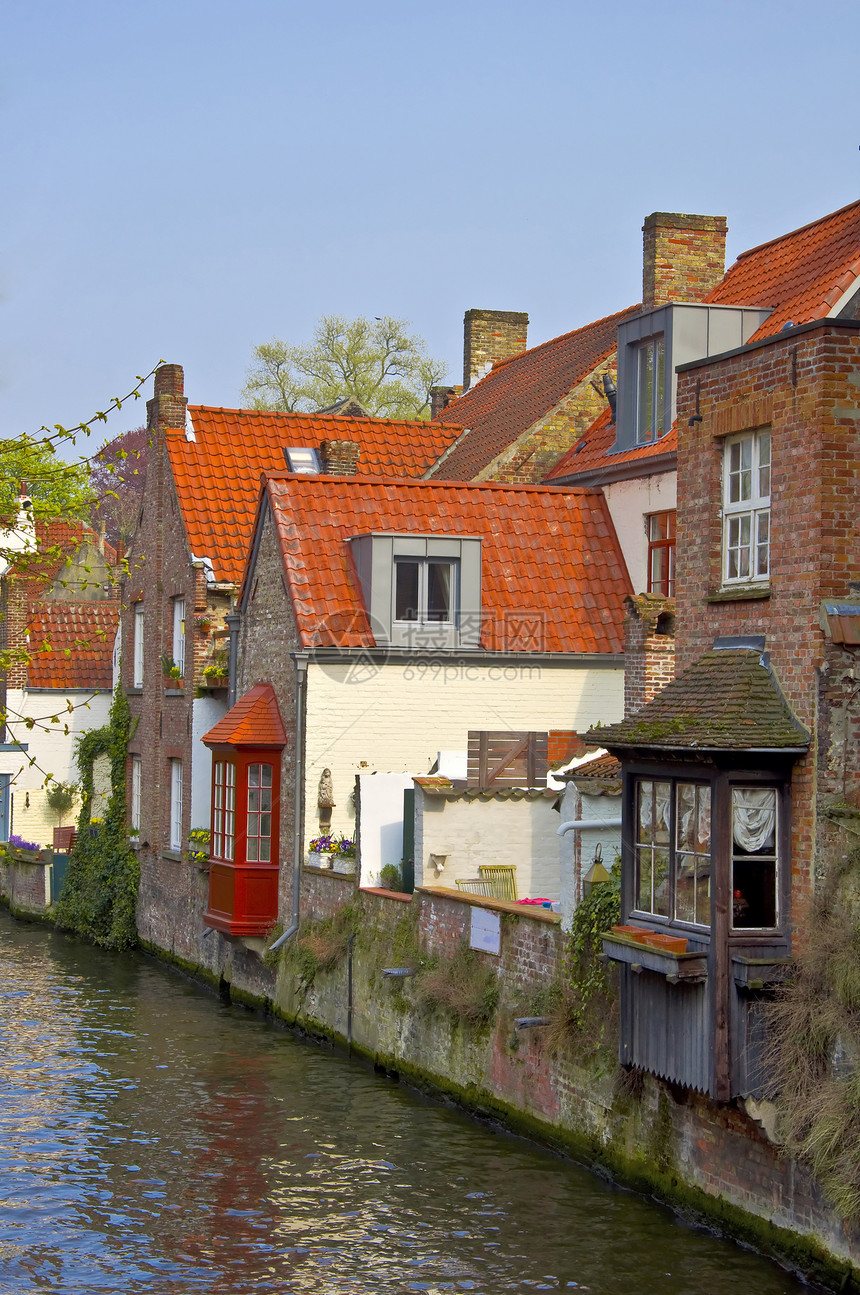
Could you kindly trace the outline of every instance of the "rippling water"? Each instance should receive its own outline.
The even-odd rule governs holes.
[[[804,1288],[766,1260],[680,1223],[653,1203],[611,1188],[575,1166],[437,1107],[328,1051],[311,1046],[244,1010],[228,1007],[146,957],[115,958],[0,914],[0,1292],[299,1292],[330,1293],[471,1291],[477,1295],[536,1290],[586,1290],[595,1295],[792,1295]]]

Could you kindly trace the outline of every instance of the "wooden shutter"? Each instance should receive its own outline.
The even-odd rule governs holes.
[[[467,777],[468,785],[483,790],[496,790],[502,788],[544,786],[547,773],[547,732],[470,731],[468,735],[468,756]]]

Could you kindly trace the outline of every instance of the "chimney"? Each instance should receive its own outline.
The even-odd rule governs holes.
[[[721,281],[725,272],[725,248],[727,221],[725,217],[656,212],[647,217],[643,226],[643,307],[647,309],[673,301],[700,302]]]
[[[332,475],[356,475],[360,453],[360,447],[356,442],[342,439],[330,439],[321,442],[320,449],[324,473]]]
[[[639,594],[625,598],[624,695],[624,718],[636,713],[657,695],[675,676],[675,604],[673,599],[650,594]]]
[[[187,399],[184,395],[184,372],[182,366],[177,364],[164,364],[157,368],[154,379],[154,391],[153,398],[147,402],[147,426],[152,429],[185,428]]]
[[[527,346],[528,313],[472,309],[466,312],[464,320],[464,368],[463,389],[464,393],[499,361],[509,359],[525,350]]]
[[[437,385],[430,388],[430,417],[432,421],[446,408],[462,394],[462,386]]]

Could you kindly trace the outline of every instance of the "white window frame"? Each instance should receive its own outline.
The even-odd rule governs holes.
[[[184,676],[185,672],[186,642],[186,629],[185,612],[186,602],[185,597],[180,595],[173,598],[173,641],[172,658],[174,665],[180,670],[180,676]]]
[[[235,840],[236,766],[234,762],[221,759],[215,761],[214,768],[211,831],[212,858],[229,862],[234,860]]]
[[[664,435],[666,375],[665,366],[665,339],[662,333],[638,343],[636,352],[635,445],[647,444],[657,441]],[[644,385],[643,365],[649,355],[651,360],[651,389],[647,396],[643,389]]]
[[[133,686],[137,688],[143,687],[144,675],[144,604],[137,602],[134,607],[133,671]]]
[[[393,623],[430,629],[455,627],[458,619],[459,603],[459,560],[449,557],[397,555],[394,559],[394,566],[392,584],[392,617]],[[428,610],[429,564],[444,565],[451,568],[451,579],[449,603],[449,615],[447,619],[430,619]],[[398,567],[410,564],[418,565],[418,599],[417,618],[401,620],[397,617],[397,573]]]
[[[770,509],[771,503],[772,445],[770,428],[765,428],[726,438],[723,448],[722,533],[722,579],[725,586],[768,584],[770,576]]]
[[[130,829],[133,834],[139,833],[141,825],[142,779],[142,763],[140,755],[131,755],[131,795],[130,818]]]
[[[182,850],[182,824],[183,810],[182,797],[183,764],[182,759],[174,759],[169,760],[170,770],[170,849],[176,851]]]

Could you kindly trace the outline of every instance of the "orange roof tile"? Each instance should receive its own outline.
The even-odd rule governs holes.
[[[261,683],[253,686],[201,740],[208,745],[220,745],[283,748],[287,740],[274,689],[270,684]]]
[[[280,473],[267,475],[261,507],[271,504],[302,646],[373,647],[374,641],[347,541],[352,536],[377,532],[480,536],[482,541],[481,575],[483,623],[481,647],[492,651],[517,650],[530,630],[535,636],[524,641],[528,650],[555,652],[621,652],[623,643],[623,598],[631,586],[604,498],[599,493],[556,488],[339,477],[311,477]]]
[[[750,340],[773,336],[789,321],[799,324],[825,317],[860,274],[860,200],[801,228],[742,253],[706,300],[714,303],[773,307],[772,313]]]
[[[434,480],[471,480],[538,420],[550,411],[599,364],[615,353],[617,325],[642,309],[637,305],[534,347],[498,365],[463,396],[447,407],[434,421],[434,425],[457,423],[468,429],[432,475]]]
[[[119,618],[120,603],[116,601],[93,601],[73,603],[60,600],[47,600],[31,605],[28,648],[31,655],[28,667],[29,687],[34,688],[111,690],[113,681],[112,676],[113,649]]]
[[[14,565],[17,573],[34,582],[33,588],[46,585],[56,579],[61,569],[85,541],[98,548],[100,537],[86,522],[75,519],[54,519],[48,522],[36,520],[36,533],[38,553],[21,556]],[[105,560],[108,566],[115,567],[117,563],[116,550],[105,541],[104,552]]]
[[[166,442],[191,553],[211,560],[218,580],[239,582],[253,525],[261,472],[285,469],[284,448],[290,446],[318,447],[323,440],[350,440],[360,444],[359,475],[420,476],[452,442],[462,429],[428,422],[222,409],[191,405],[188,410],[197,440],[187,440],[184,429],[167,432]]]
[[[616,453],[610,452],[615,442],[616,428],[611,419],[611,412],[607,406],[579,440],[555,466],[545,479],[546,482],[575,481],[580,474],[604,469],[609,474],[618,464],[643,461],[643,475],[646,474],[647,460],[658,455],[677,453],[677,430],[676,425],[660,440]]]

